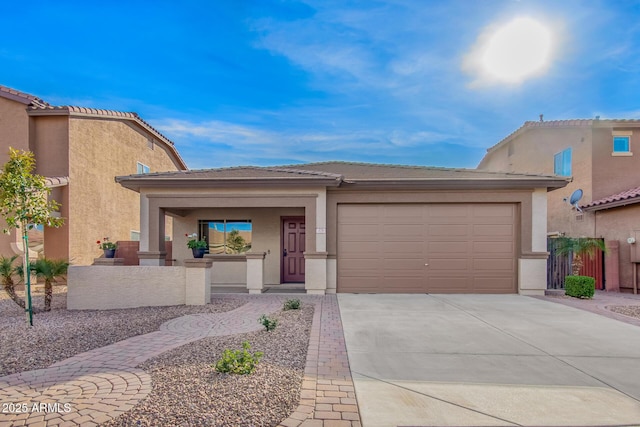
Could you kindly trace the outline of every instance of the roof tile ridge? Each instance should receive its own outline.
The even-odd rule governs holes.
[[[2,92],[27,100],[32,104],[39,106],[46,106],[51,105],[39,97],[25,92],[20,91],[7,86],[0,85],[0,92]]]
[[[303,174],[318,176],[324,176],[336,178],[342,178],[344,175],[327,172],[321,171],[312,171],[303,169],[291,168],[286,168],[275,166],[270,167],[262,167],[262,169],[278,172],[292,173]]]

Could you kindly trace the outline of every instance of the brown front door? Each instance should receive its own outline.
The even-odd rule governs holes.
[[[282,279],[283,283],[300,282],[305,282],[305,265],[304,261],[305,241],[305,217],[290,217],[282,219],[283,228],[282,257]]]

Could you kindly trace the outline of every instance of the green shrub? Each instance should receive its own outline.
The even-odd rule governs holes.
[[[283,310],[296,310],[300,309],[300,307],[301,303],[299,299],[289,299],[285,301],[283,308]]]
[[[581,298],[592,298],[595,292],[595,279],[591,277],[585,276],[567,276],[565,279],[565,294],[569,296]]]
[[[263,314],[258,320],[258,322],[262,324],[266,329],[268,331],[270,331],[276,328],[277,324],[277,320],[275,319],[270,318]]]
[[[244,375],[253,373],[260,359],[264,354],[261,352],[256,352],[252,354],[249,351],[251,347],[248,341],[242,343],[243,350],[235,350],[225,349],[221,358],[215,365],[215,371],[223,373],[230,373]]]

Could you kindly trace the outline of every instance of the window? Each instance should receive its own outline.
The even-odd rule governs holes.
[[[613,131],[613,145],[612,156],[632,156],[630,144],[632,133],[631,131]]]
[[[201,220],[199,223],[199,238],[208,242],[208,253],[213,254],[238,254],[247,252],[251,250],[252,242],[252,225],[251,220]]]
[[[150,167],[139,162],[137,162],[137,174],[142,174],[149,173],[150,171]]]
[[[572,152],[571,148],[568,148],[559,153],[555,154],[554,159],[554,174],[562,176],[571,176],[571,162]]]

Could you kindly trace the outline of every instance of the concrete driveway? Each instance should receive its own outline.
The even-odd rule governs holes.
[[[355,390],[364,427],[387,426],[623,426],[640,426],[640,328],[574,308],[519,295],[367,295],[339,294],[338,298]]]

